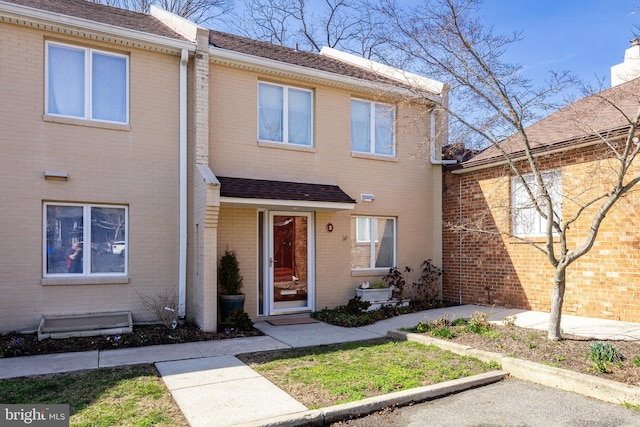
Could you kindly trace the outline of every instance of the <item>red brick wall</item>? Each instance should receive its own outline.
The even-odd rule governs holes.
[[[509,237],[482,233],[460,232],[453,227],[461,224],[489,231],[509,231],[511,226],[509,213],[510,195],[510,174],[506,168],[500,166],[473,172],[455,174],[445,170],[443,180],[443,294],[445,301],[549,311],[553,279],[553,269],[547,257],[530,245]],[[568,268],[563,312],[583,316],[636,322],[640,320],[640,218],[637,214],[640,198],[632,193],[611,210],[602,224],[595,244],[591,251]],[[603,159],[603,151],[593,148],[586,148],[541,159],[541,169],[562,168],[564,195],[583,200],[597,192],[603,192],[609,179],[607,161]],[[569,248],[579,245],[588,233],[592,216],[588,214],[569,229]],[[576,211],[577,205],[565,199],[563,203],[563,215],[566,219]]]

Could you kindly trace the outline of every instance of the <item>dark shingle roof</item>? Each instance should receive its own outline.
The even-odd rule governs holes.
[[[596,133],[613,137],[625,134],[629,128],[629,123],[624,115],[634,118],[640,106],[640,78],[605,90],[599,93],[585,97],[527,127],[526,131],[534,154],[551,150],[566,148],[597,139]],[[468,168],[500,162],[504,158],[496,147],[490,146],[478,155],[462,164],[463,168]],[[524,152],[524,143],[520,135],[515,134],[501,142],[501,146],[514,158],[520,157]]]
[[[6,2],[74,17],[128,29],[135,30],[165,37],[181,40],[186,40],[186,39],[163,24],[156,18],[150,15],[104,5],[83,0],[1,0]]]
[[[299,50],[222,32],[210,30],[209,35],[209,43],[215,47],[223,49],[295,65],[374,82],[396,86],[406,87],[407,84],[355,65],[324,55]]]
[[[339,203],[355,203],[355,200],[350,197],[336,185],[315,184],[255,179],[224,177],[217,177],[221,184],[220,193],[222,197],[298,201],[305,201]]]

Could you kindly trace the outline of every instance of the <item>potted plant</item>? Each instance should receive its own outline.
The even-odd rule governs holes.
[[[236,251],[227,249],[218,262],[218,281],[220,290],[219,301],[221,316],[221,321],[224,323],[232,311],[238,309],[244,310],[244,304],[245,296],[242,292],[242,283],[243,279],[241,275],[238,261]]]
[[[383,280],[380,280],[370,283],[367,281],[362,282],[360,286],[356,288],[356,295],[360,297],[361,301],[373,302],[377,302],[388,301],[391,299],[392,290]]]

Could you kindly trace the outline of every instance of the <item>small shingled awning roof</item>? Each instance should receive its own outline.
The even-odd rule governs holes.
[[[337,210],[354,209],[356,202],[337,185],[317,184],[256,179],[223,177],[217,177],[221,185],[220,190],[221,204],[234,205],[282,208],[304,208],[318,210]]]

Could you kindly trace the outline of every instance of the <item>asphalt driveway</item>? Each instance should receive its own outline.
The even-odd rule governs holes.
[[[566,392],[519,380],[510,379],[428,402],[400,408],[390,413],[371,415],[360,419],[334,424],[334,426],[383,427],[391,426],[468,427],[516,426],[521,427],[631,427],[640,426],[640,411],[588,398],[574,393]]]

